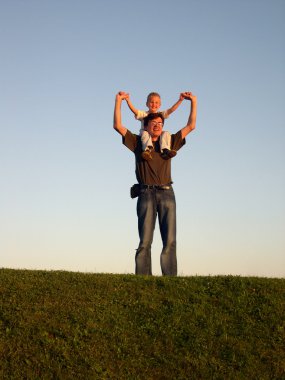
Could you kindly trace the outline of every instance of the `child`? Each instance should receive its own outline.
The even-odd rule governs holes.
[[[134,114],[136,119],[141,121],[141,126],[140,133],[142,144],[142,150],[143,148],[142,157],[146,160],[152,159],[151,152],[153,150],[153,146],[151,137],[148,132],[144,128],[143,119],[150,113],[154,113],[161,112],[164,118],[168,118],[169,115],[177,109],[182,102],[184,98],[183,94],[181,93],[178,101],[170,108],[165,111],[159,111],[161,104],[161,98],[159,94],[155,92],[153,92],[148,95],[146,103],[148,110],[146,111],[142,111],[135,108],[131,102],[128,95],[126,99],[129,108]],[[163,159],[170,159],[176,155],[176,151],[171,149],[171,134],[167,131],[163,131],[160,138],[160,148],[162,155]]]

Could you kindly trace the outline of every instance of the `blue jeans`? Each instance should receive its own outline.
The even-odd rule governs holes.
[[[136,274],[145,275],[152,275],[151,254],[151,249],[157,214],[158,216],[159,224],[163,247],[160,260],[162,275],[177,275],[176,241],[176,205],[174,192],[172,188],[168,190],[151,189],[147,188],[141,190],[137,203],[138,226],[140,241],[136,254]]]

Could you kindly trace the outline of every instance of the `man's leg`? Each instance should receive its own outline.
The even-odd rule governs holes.
[[[160,229],[163,245],[161,256],[161,269],[163,275],[170,275],[177,276],[176,240],[176,207],[175,196],[172,188],[169,190],[157,190],[158,213]]]
[[[136,257],[136,274],[145,275],[152,275],[151,256],[151,247],[153,239],[156,217],[156,204],[154,190],[148,189],[143,189],[138,199],[137,204],[138,226],[140,241],[139,246],[137,250]]]

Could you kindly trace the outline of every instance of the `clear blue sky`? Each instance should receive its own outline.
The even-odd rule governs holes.
[[[187,144],[172,161],[172,174],[177,201],[178,233],[178,271],[180,275],[210,275],[224,274],[284,277],[285,273],[285,91],[285,0],[180,0],[136,1],[12,0],[0,2],[0,131],[0,267],[15,268],[65,270],[89,272],[134,273],[134,256],[138,243],[136,213],[136,201],[129,198],[129,188],[135,182],[133,154],[121,145],[121,138],[112,128],[114,100],[117,90],[127,91],[138,108],[144,109],[147,94],[152,91],[160,92],[163,109],[175,103],[181,91],[191,91],[198,96],[197,130],[187,137]],[[189,111],[189,102],[185,101],[167,121],[165,129],[175,132],[185,125]],[[161,274],[159,261],[161,242],[157,226],[152,254],[154,274]],[[123,123],[134,132],[139,132],[139,124],[123,104]]]

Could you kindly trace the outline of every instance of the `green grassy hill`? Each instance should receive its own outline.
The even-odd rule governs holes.
[[[227,276],[209,277],[145,277],[130,275],[89,274],[75,273],[0,269],[0,379],[172,379],[285,379],[285,279],[249,278]]]

